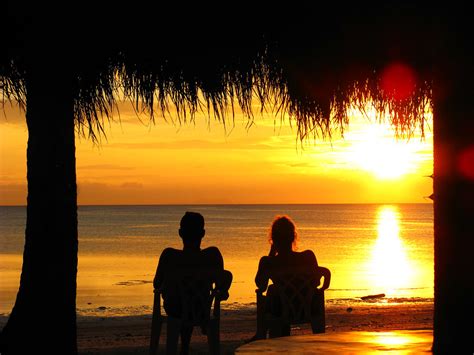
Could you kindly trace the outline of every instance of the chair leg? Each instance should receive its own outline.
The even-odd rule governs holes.
[[[316,293],[313,299],[312,306],[314,314],[311,317],[311,324],[312,330],[314,334],[319,333],[325,333],[325,306],[324,291],[319,291],[321,292]]]
[[[170,355],[174,355],[178,354],[178,342],[180,334],[181,327],[181,323],[179,319],[171,318],[173,317],[168,317],[167,326],[167,333],[166,350],[166,354]]]
[[[185,355],[189,354],[189,350],[190,342],[193,330],[193,326],[182,326],[180,331],[181,335],[181,350],[180,355]]]
[[[319,315],[315,316],[312,317],[311,322],[312,331],[314,334],[321,333],[325,333],[325,320],[324,313],[323,315]]]
[[[162,324],[162,316],[160,315],[153,314],[151,330],[150,344],[150,348],[149,351],[150,355],[156,355],[159,347],[159,342]]]
[[[212,355],[216,355],[220,354],[220,327],[219,320],[217,319],[211,319],[208,324],[207,329],[207,334],[209,349],[210,354]]]
[[[269,338],[275,338],[283,336],[283,330],[284,326],[281,322],[277,321],[273,321],[270,325],[269,330]]]
[[[273,321],[269,329],[269,338],[274,338],[286,336],[289,336],[291,331],[291,327],[289,323],[280,321]]]
[[[322,304],[322,307],[319,307],[317,314],[312,315],[311,318],[311,324],[312,330],[314,334],[319,333],[325,333],[325,313],[324,304]]]
[[[265,322],[265,308],[266,296],[262,295],[261,293],[257,293],[257,304],[256,329],[256,333],[252,340],[265,339],[266,339],[268,330],[266,325]]]

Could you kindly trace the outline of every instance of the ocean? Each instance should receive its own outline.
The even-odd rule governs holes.
[[[433,208],[431,204],[317,204],[313,205],[163,205],[141,206],[79,206],[79,252],[77,306],[79,315],[134,315],[150,313],[153,300],[152,282],[160,254],[165,247],[181,248],[181,241],[178,235],[179,221],[186,211],[200,212],[204,216],[206,233],[201,247],[217,246],[223,255],[225,267],[234,274],[229,298],[222,307],[234,308],[245,307],[255,303],[255,286],[254,279],[260,257],[268,254],[270,246],[268,240],[269,226],[276,215],[289,215],[296,223],[299,235],[297,247],[299,251],[310,249],[315,252],[319,265],[329,268],[332,274],[331,287],[325,292],[327,304],[344,304],[350,302],[378,302],[382,304],[393,304],[403,302],[433,302]],[[1,206],[0,211],[0,315],[7,315],[13,306],[19,283],[23,250],[26,208]],[[360,297],[385,293],[384,298],[362,301]]]

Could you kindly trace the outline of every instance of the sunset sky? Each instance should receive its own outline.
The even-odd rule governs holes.
[[[301,144],[296,138],[296,127],[290,127],[287,119],[283,124],[271,114],[255,114],[254,125],[247,129],[247,119],[237,112],[234,122],[230,118],[226,127],[203,114],[197,115],[195,123],[179,124],[157,117],[155,124],[150,124],[146,115],[138,117],[129,105],[121,104],[120,109],[120,121],[118,115],[106,128],[107,137],[98,145],[85,138],[78,138],[76,144],[78,204],[147,204],[296,203],[366,203],[431,202],[427,197],[432,193],[432,180],[426,176],[432,175],[432,131],[427,128],[424,141],[417,136],[407,140],[396,140],[389,126],[370,122],[361,114],[353,111],[349,128],[342,139],[339,134],[334,134],[332,141],[310,140]],[[7,105],[0,117],[0,205],[26,205],[26,156],[27,130],[23,113]]]

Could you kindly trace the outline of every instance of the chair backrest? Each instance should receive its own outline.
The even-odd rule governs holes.
[[[303,271],[298,269],[296,270],[286,270],[282,272],[274,272],[270,277],[279,296],[281,304],[282,317],[286,318],[290,323],[295,324],[309,322],[312,316],[312,303],[315,295],[318,291],[316,287],[319,283],[320,276],[312,272]]]
[[[168,274],[165,280],[166,287],[174,287],[180,297],[181,309],[181,321],[187,324],[198,325],[206,324],[210,320],[211,314],[211,310],[216,294],[215,282],[219,274],[220,270],[205,270],[201,269],[191,270],[177,270]],[[216,312],[212,312],[214,317],[219,316]]]

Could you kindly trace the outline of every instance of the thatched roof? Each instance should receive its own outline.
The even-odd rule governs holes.
[[[423,127],[425,109],[432,104],[432,71],[436,33],[434,12],[422,6],[392,4],[374,8],[358,4],[344,8],[322,8],[315,5],[295,6],[291,8],[247,8],[212,10],[201,5],[176,5],[175,9],[138,2],[133,3],[133,8],[110,8],[82,5],[74,10],[45,8],[43,4],[25,9],[9,2],[7,47],[0,57],[0,89],[6,98],[24,102],[27,81],[37,70],[50,71],[52,81],[56,72],[70,76],[75,89],[75,110],[79,129],[94,136],[101,129],[103,118],[109,116],[120,92],[135,103],[138,110],[148,109],[153,120],[156,104],[166,113],[170,104],[176,106],[179,120],[190,120],[198,110],[204,110],[219,120],[224,120],[226,113],[232,112],[234,102],[251,118],[252,97],[257,97],[261,105],[280,114],[287,114],[296,121],[299,136],[303,138],[314,135],[328,136],[334,128],[343,128],[347,121],[347,110],[352,104],[363,106],[369,101],[380,111],[390,111],[392,121],[400,133],[411,133],[415,127]],[[399,63],[413,74],[408,95],[401,95],[384,85],[382,75],[388,66]]]

